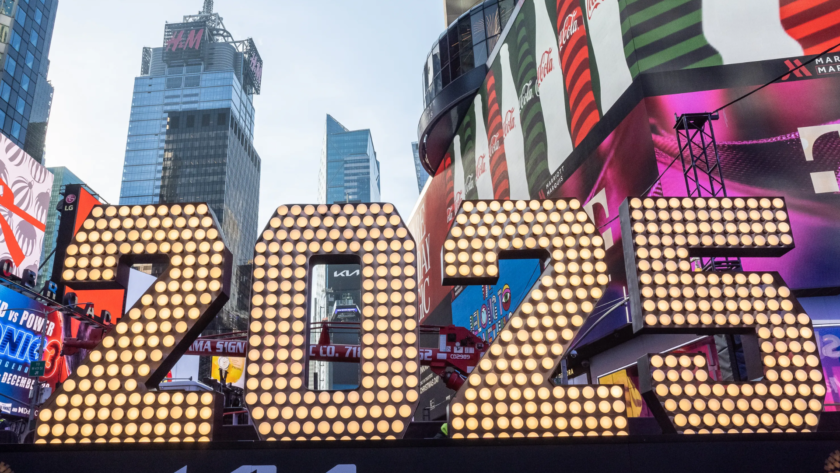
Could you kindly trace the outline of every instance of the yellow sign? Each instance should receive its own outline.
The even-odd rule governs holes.
[[[240,380],[244,371],[245,363],[245,358],[221,357],[214,356],[212,359],[212,378],[220,381],[219,364],[219,358],[227,358],[229,361],[229,365],[226,369],[227,373],[225,381],[226,383],[231,384],[235,383]]]

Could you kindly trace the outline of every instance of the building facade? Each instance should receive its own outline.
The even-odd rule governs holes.
[[[428,173],[424,170],[420,161],[419,152],[419,146],[418,142],[412,142],[412,148],[413,160],[414,164],[418,187],[418,191],[421,192],[426,183],[430,177]]]
[[[2,77],[0,84],[0,131],[43,165],[46,130],[51,106],[53,88],[47,79],[49,64],[48,58],[59,0],[1,0],[0,5],[0,62],[3,66]]]
[[[135,80],[119,204],[144,204],[190,202],[207,202],[220,222],[226,241],[234,255],[236,271],[230,302],[215,323],[221,328],[243,327],[247,316],[247,283],[250,279],[250,261],[257,230],[261,160],[254,146],[254,115],[253,96],[260,92],[262,61],[252,39],[237,41],[225,30],[221,17],[206,7],[201,13],[184,17],[182,23],[166,25],[163,46],[143,49],[140,75]],[[246,291],[241,304],[238,294]]]

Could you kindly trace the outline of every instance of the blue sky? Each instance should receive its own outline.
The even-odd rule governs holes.
[[[328,112],[350,129],[371,129],[382,170],[382,199],[393,203],[407,219],[418,196],[410,143],[417,140],[417,124],[422,111],[421,76],[423,64],[432,45],[444,28],[442,0],[321,0],[315,1],[215,0],[215,8],[235,38],[254,37],[264,62],[262,94],[256,97],[255,145],[262,158],[259,228],[263,227],[276,206],[286,203],[316,202],[318,166],[322,145],[325,117]],[[145,0],[141,2],[90,0],[60,0],[50,58],[51,66],[49,77],[56,88],[47,140],[47,166],[67,166],[113,204],[118,201],[134,76],[139,75],[142,46],[161,46],[165,21],[179,22],[183,15],[196,13],[203,6],[203,0]]]

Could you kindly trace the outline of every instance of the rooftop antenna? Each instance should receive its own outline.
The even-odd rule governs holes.
[[[213,12],[213,5],[214,1],[212,0],[204,0],[204,7],[202,13],[207,14],[212,14]]]

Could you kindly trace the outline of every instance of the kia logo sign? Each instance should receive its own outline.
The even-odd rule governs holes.
[[[351,277],[356,276],[357,278],[360,274],[360,270],[351,271],[349,270],[345,270],[341,271],[335,271],[333,277],[337,278],[340,277]]]

